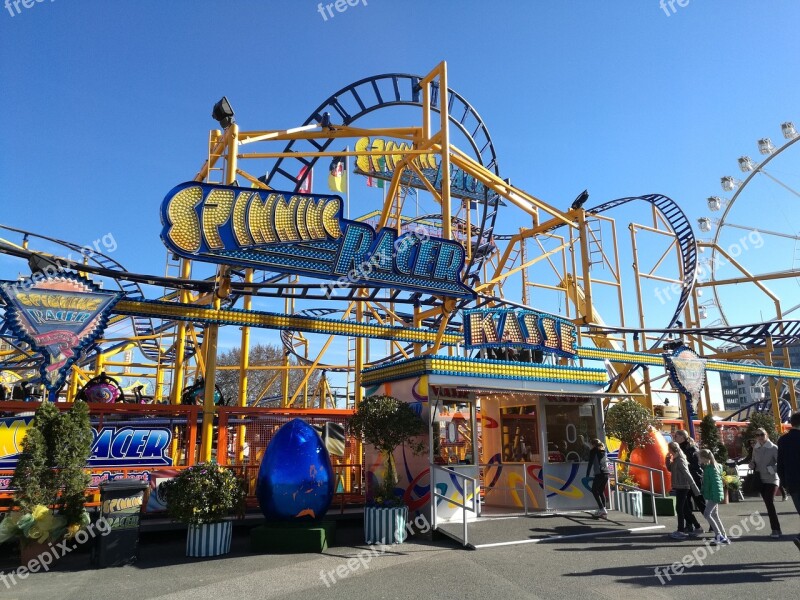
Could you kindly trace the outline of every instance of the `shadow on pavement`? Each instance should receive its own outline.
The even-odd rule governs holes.
[[[763,563],[743,563],[720,565],[697,565],[685,568],[679,573],[671,570],[671,565],[656,564],[594,569],[579,573],[565,573],[565,577],[584,577],[611,576],[617,582],[643,587],[684,585],[691,586],[704,585],[727,586],[745,583],[749,584],[770,583],[800,576],[800,562],[785,562],[779,563],[765,562]]]

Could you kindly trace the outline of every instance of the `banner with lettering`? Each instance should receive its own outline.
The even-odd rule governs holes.
[[[121,296],[121,292],[104,291],[89,280],[70,273],[43,274],[38,272],[29,279],[13,282],[5,282],[0,285],[0,296],[5,304],[6,320],[17,337],[45,357],[40,369],[43,383],[48,390],[56,391],[62,386],[71,366],[104,330],[111,310]]]

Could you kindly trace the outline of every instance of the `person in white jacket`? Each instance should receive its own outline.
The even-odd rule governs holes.
[[[758,428],[756,432],[756,443],[754,447],[750,468],[759,473],[762,483],[761,495],[768,513],[771,529],[771,537],[776,539],[781,537],[781,529],[774,503],[775,494],[779,484],[779,478],[777,474],[778,446],[771,442],[764,428]]]

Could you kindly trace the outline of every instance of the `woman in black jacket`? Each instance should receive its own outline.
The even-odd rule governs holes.
[[[609,478],[610,472],[606,449],[603,443],[598,439],[591,440],[591,448],[588,457],[588,462],[586,476],[588,478],[594,476],[591,489],[593,495],[598,505],[598,509],[593,515],[597,517],[605,517],[608,513],[605,504],[604,494]]]
[[[697,487],[702,490],[702,485],[703,469],[699,462],[698,449],[694,440],[688,434],[685,430],[678,430],[673,434],[673,438],[679,445],[687,459],[690,473]],[[706,502],[702,495],[697,495],[691,494],[696,510],[702,514],[705,514]]]

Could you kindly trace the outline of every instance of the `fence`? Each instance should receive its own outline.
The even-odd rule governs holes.
[[[97,501],[97,486],[104,481],[122,477],[137,478],[148,482],[153,474],[159,472],[173,475],[197,462],[199,455],[202,406],[174,405],[90,404],[90,420],[96,432],[92,456],[87,467],[92,476],[89,493],[92,497],[91,504]],[[215,411],[214,436],[212,442],[212,459],[234,470],[247,481],[249,504],[254,505],[258,469],[264,453],[275,432],[284,424],[295,418],[301,418],[314,427],[321,428],[327,423],[344,424],[352,410],[326,410],[217,407]],[[39,403],[3,402],[0,406],[0,512],[11,505],[12,491],[10,487],[14,464],[29,422]],[[345,435],[343,455],[330,455],[336,479],[336,504],[364,503],[364,491],[361,443]],[[57,403],[59,410],[68,410],[71,404]]]

